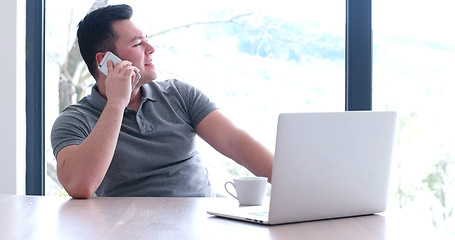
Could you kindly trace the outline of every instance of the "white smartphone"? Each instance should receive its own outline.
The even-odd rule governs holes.
[[[108,72],[107,65],[107,61],[110,60],[111,60],[114,66],[119,62],[123,61],[122,60],[116,56],[116,55],[109,51],[108,50],[98,66],[99,70],[104,74],[107,76]],[[135,73],[135,79],[133,83],[132,84],[132,90],[135,88],[141,77],[142,76],[138,73]]]

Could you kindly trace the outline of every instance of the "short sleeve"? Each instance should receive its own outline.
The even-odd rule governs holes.
[[[210,113],[215,110],[218,109],[215,103],[210,100],[208,96],[204,94],[201,90],[191,85],[181,81],[173,80],[175,86],[178,90],[180,94],[183,98],[186,104],[187,109],[190,120],[195,129],[199,123]]]
[[[78,145],[82,143],[88,136],[91,130],[91,127],[81,113],[75,110],[67,110],[60,115],[55,121],[51,131],[51,144],[53,149],[53,153],[55,157],[61,149],[67,146],[74,145]]]

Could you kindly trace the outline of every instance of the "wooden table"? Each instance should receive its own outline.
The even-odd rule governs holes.
[[[167,239],[296,239],[411,239],[415,236],[420,237],[425,237],[411,226],[406,229],[405,224],[401,226],[390,227],[385,215],[377,215],[298,223],[273,226],[265,226],[210,216],[205,212],[213,204],[231,204],[235,202],[228,198],[93,198],[85,200],[72,199],[68,197],[28,196],[0,195],[0,239]],[[394,224],[401,224],[397,221],[390,221]]]

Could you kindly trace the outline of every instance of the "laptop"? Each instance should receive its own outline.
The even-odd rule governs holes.
[[[397,114],[391,111],[348,111],[346,112],[300,113],[283,113],[279,115],[278,121],[274,162],[273,166],[270,198],[268,207],[216,206],[206,212],[211,215],[269,225],[366,215],[382,212],[386,210],[389,180]]]

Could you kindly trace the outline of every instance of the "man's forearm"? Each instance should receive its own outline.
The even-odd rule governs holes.
[[[273,160],[274,156],[270,151],[261,144],[254,139],[247,133],[241,130],[237,134],[235,142],[235,146],[236,152],[233,157],[235,161],[244,166],[257,176],[263,176],[268,177],[268,181],[271,182]]]
[[[91,133],[80,145],[68,146],[61,150],[57,156],[57,171],[59,180],[67,192],[72,196],[76,198],[88,198],[94,193],[101,183],[111,162],[116,146],[123,117],[124,108],[109,103],[105,108]]]
[[[255,175],[268,177],[270,183],[274,155],[270,151],[257,141],[251,137],[248,133],[243,130],[238,128],[217,109],[206,116],[199,124],[196,129],[199,136],[200,136],[219,152],[235,161],[248,169]]]

